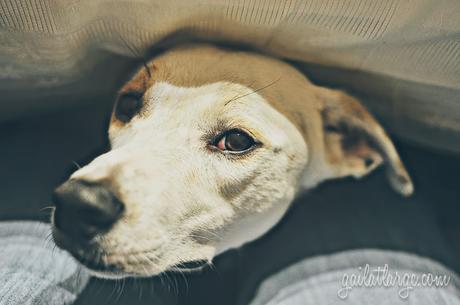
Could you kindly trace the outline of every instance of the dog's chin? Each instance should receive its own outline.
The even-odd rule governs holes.
[[[206,260],[197,260],[174,265],[164,270],[150,270],[150,272],[146,270],[145,266],[139,266],[139,272],[129,272],[125,271],[122,265],[106,264],[101,258],[101,250],[97,244],[93,242],[89,243],[76,241],[68,237],[53,226],[52,236],[57,246],[71,254],[91,275],[99,278],[110,279],[120,279],[130,277],[151,277],[166,272],[196,272],[201,270],[210,265],[210,261]]]
[[[111,280],[116,280],[126,278],[134,277],[138,278],[143,277],[152,277],[161,273],[156,274],[148,275],[143,274],[129,273],[121,271],[104,271],[100,269],[94,269],[84,264],[84,268],[88,271],[90,275],[99,278]],[[197,272],[201,271],[209,265],[209,262],[203,261],[191,261],[193,262],[184,263],[170,268],[160,273],[167,272],[171,272],[190,273]]]
[[[102,271],[94,270],[86,266],[85,267],[85,268],[89,273],[91,276],[104,279],[112,280],[116,280],[131,277],[140,277],[138,276],[139,275],[122,272],[118,272]]]

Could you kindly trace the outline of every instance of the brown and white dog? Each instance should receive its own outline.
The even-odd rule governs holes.
[[[109,128],[111,150],[75,172],[70,179],[57,189],[54,196],[56,207],[53,217],[53,234],[57,244],[71,253],[97,275],[105,277],[149,276],[180,267],[184,263],[194,261],[211,261],[213,257],[231,248],[238,247],[261,236],[279,221],[297,194],[326,180],[348,176],[360,178],[385,162],[389,180],[394,189],[404,195],[413,193],[413,185],[391,141],[382,128],[357,100],[343,92],[313,85],[304,75],[288,64],[276,59],[249,52],[229,51],[206,45],[192,45],[171,50],[153,59],[120,90]]]

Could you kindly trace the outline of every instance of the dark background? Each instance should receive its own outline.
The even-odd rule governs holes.
[[[402,157],[415,182],[415,195],[406,199],[394,193],[389,187],[381,169],[359,181],[348,179],[326,183],[308,194],[302,195],[295,203],[282,222],[264,237],[240,249],[230,251],[216,258],[214,267],[201,272],[187,275],[170,273],[150,279],[132,279],[114,282],[93,279],[81,296],[77,304],[201,304],[245,304],[255,292],[257,286],[263,278],[292,263],[307,257],[349,249],[364,248],[382,248],[408,251],[436,259],[459,272],[460,266],[460,157],[430,150],[395,139]],[[94,97],[78,106],[67,107],[58,111],[35,114],[0,123],[0,220],[34,219],[48,221],[49,211],[43,208],[51,205],[50,194],[76,167],[73,162],[83,164],[107,148],[106,129],[112,105],[112,97],[107,94],[99,97]],[[64,95],[58,98],[71,98]]]

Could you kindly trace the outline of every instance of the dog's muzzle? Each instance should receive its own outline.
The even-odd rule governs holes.
[[[90,183],[79,180],[69,180],[57,188],[53,195],[53,200],[55,205],[54,220],[55,227],[63,233],[67,237],[77,242],[88,243],[96,234],[107,232],[121,216],[125,207],[120,200],[115,196],[108,186],[97,183]]]

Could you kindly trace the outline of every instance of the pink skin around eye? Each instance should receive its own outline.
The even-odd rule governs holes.
[[[224,150],[226,150],[225,143],[226,137],[222,137],[222,139],[220,139],[217,145],[217,148],[223,151]]]

